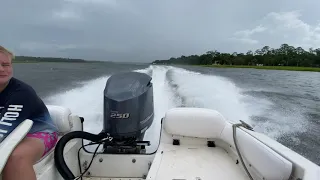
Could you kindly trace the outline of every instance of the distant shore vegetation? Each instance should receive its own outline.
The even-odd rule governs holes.
[[[236,53],[238,52],[228,53],[219,52],[216,50],[208,51],[204,54],[200,55],[195,55],[176,57],[172,57],[166,60],[156,60],[151,64],[160,64],[169,65],[173,64],[182,65],[197,65],[213,67],[220,67],[243,68],[273,69],[293,70],[320,71],[320,48],[316,49],[311,48],[306,50],[301,47],[295,47],[287,44],[283,44],[278,48],[270,48],[269,46],[265,46],[262,48],[254,51],[250,50],[244,54],[245,53]]]
[[[101,62],[105,62],[103,61],[95,61],[91,60],[77,59],[68,58],[50,57],[41,57],[23,56],[17,56],[13,59],[13,63],[27,63],[44,62],[62,62],[77,63],[81,63],[79,62],[86,63]]]

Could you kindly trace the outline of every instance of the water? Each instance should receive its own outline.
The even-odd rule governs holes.
[[[252,69],[227,69],[211,68],[183,67],[189,70],[198,72],[204,75],[209,75],[215,77],[223,77],[228,79],[228,82],[233,84],[239,88],[239,95],[237,97],[241,99],[242,106],[235,106],[240,108],[235,110],[237,115],[239,109],[244,106],[248,116],[247,119],[240,117],[237,119],[244,119],[251,123],[256,131],[264,133],[309,159],[315,163],[320,164],[320,100],[320,73],[314,72],[284,71],[276,71]],[[231,94],[227,91],[228,99]],[[231,108],[229,113],[235,112]],[[218,83],[217,85],[222,88]]]
[[[100,132],[102,123],[103,90],[108,77],[113,73],[124,71],[137,71],[146,73],[152,76],[154,87],[155,113],[155,121],[146,134],[146,139],[150,140],[153,144],[147,151],[152,152],[158,147],[160,120],[168,109],[179,106],[204,107],[219,110],[229,121],[237,121],[241,119],[249,123],[254,127],[255,131],[262,132],[273,138],[314,162],[320,165],[320,118],[320,73],[312,72],[282,71],[277,71],[250,69],[223,69],[181,66],[175,67],[122,64],[118,65],[114,64],[54,63],[15,64],[15,76],[20,79],[32,85],[47,104],[61,105],[68,107],[75,113],[85,118],[85,130],[94,133]]]

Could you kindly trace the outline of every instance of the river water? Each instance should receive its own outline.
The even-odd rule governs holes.
[[[155,121],[148,131],[147,136],[153,144],[151,151],[156,149],[159,136],[160,119],[169,108],[180,106],[203,107],[219,110],[228,120],[234,121],[243,120],[250,123],[256,131],[265,133],[320,166],[320,73],[316,72],[283,71],[275,70],[209,68],[200,67],[182,66],[173,67],[125,64],[93,63],[20,63],[14,65],[14,76],[30,84],[44,100],[48,104],[60,105],[68,107],[75,113],[85,118],[85,130],[94,133],[100,132],[102,123],[103,92],[105,84],[109,76],[114,73],[128,71],[137,71],[146,73],[152,76],[154,87],[155,113]]]

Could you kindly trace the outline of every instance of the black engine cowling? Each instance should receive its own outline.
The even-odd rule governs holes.
[[[113,140],[117,142],[134,141],[142,141],[146,130],[150,127],[153,122],[154,114],[153,89],[153,85],[151,81],[152,78],[146,74],[137,72],[127,72],[113,75],[107,80],[104,92],[104,110],[103,133],[107,133],[115,139]]]

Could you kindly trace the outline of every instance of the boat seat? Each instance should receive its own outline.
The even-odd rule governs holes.
[[[71,113],[70,109],[63,107],[59,106],[47,105],[47,107],[51,116],[51,117],[58,128],[58,139],[60,139],[64,134],[69,132],[71,131],[73,126],[73,122],[74,118],[78,118],[78,117],[71,115]],[[39,169],[44,167],[53,160],[54,152],[54,148],[52,148],[48,153],[37,162],[34,166],[35,169]],[[68,143],[65,148],[64,150],[67,151],[72,147],[72,146],[73,145]]]
[[[167,111],[163,120],[164,129],[170,136],[170,141],[171,143],[174,136],[189,137],[196,139],[202,138],[205,139],[214,139],[221,140],[229,144],[231,148],[226,147],[226,151],[232,151],[237,155],[233,139],[233,132],[232,125],[226,121],[224,117],[218,112],[212,109],[198,108],[184,108],[173,108]],[[287,180],[290,178],[293,167],[292,163],[253,136],[243,130],[237,129],[237,142],[242,156],[245,160],[247,168],[254,174],[255,174],[254,179],[283,180]],[[242,165],[239,159],[239,166],[243,166]]]
[[[58,128],[59,132],[61,135],[71,131],[73,124],[72,126],[72,121],[70,120],[71,110],[67,108],[59,106],[47,105],[49,112],[53,121],[56,125]]]
[[[214,138],[212,139],[220,138],[220,134],[221,134],[226,124],[225,118],[217,111],[211,109],[197,108],[188,108],[184,107],[182,108],[173,108],[167,111],[164,118],[163,122],[164,130],[171,135],[185,136],[189,137],[206,138]]]

